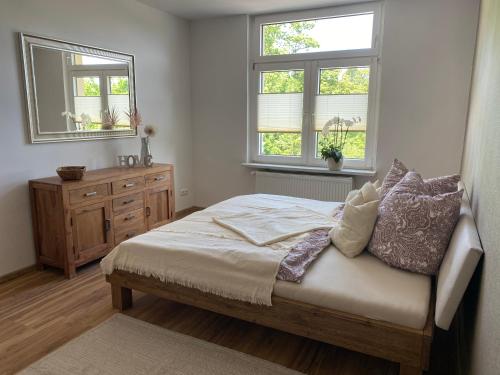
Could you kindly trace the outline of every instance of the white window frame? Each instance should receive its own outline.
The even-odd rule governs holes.
[[[379,64],[382,5],[377,2],[335,7],[322,9],[258,16],[251,19],[250,28],[251,32],[248,87],[249,109],[248,123],[247,162],[270,164],[283,164],[301,166],[325,166],[325,162],[315,157],[316,140],[314,126],[314,97],[318,91],[319,79],[319,69],[354,66],[370,66],[368,101],[368,111],[366,136],[365,159],[344,159],[345,168],[362,169],[373,169],[375,165],[377,134],[379,70]],[[260,73],[264,71],[281,70],[292,70],[295,69],[304,69],[304,86],[303,119],[301,149],[301,156],[291,156],[259,155],[259,135],[257,131],[257,100],[260,83]],[[275,23],[317,19],[359,14],[373,13],[372,48],[352,50],[303,53],[288,55],[261,56],[261,30],[263,25]]]

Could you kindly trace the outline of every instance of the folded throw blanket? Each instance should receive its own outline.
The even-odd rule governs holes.
[[[334,218],[300,206],[285,208],[276,208],[272,207],[264,208],[251,212],[243,212],[232,215],[224,216],[213,216],[214,222],[239,234],[252,243],[258,246],[268,245],[288,238],[319,229],[331,229],[335,223]]]

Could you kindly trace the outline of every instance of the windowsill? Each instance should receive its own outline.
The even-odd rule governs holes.
[[[278,171],[297,172],[303,172],[317,174],[341,175],[350,176],[359,176],[372,177],[376,174],[376,170],[352,169],[344,169],[337,171],[331,171],[327,168],[321,167],[301,166],[285,165],[274,164],[256,163],[242,163],[243,166],[251,169],[268,170]]]

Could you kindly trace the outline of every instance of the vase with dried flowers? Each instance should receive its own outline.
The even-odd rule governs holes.
[[[156,128],[152,125],[145,125],[143,131],[145,136],[141,136],[141,145],[142,143],[141,152],[141,162],[144,166],[148,167],[152,166],[152,156],[150,148],[150,139],[156,135]]]
[[[142,117],[136,107],[127,114],[129,118],[131,127],[136,129],[141,138],[141,147],[140,162],[142,165],[147,167],[152,166],[152,158],[150,146],[150,139],[156,135],[156,129],[153,125],[149,125],[143,126],[142,121]]]
[[[348,120],[344,119],[339,116],[337,116],[326,122],[322,130],[322,135],[326,140],[320,150],[321,158],[327,161],[329,169],[333,171],[342,169],[344,158],[343,151],[347,140],[347,136],[351,127],[356,124],[361,122],[361,118],[359,117]]]

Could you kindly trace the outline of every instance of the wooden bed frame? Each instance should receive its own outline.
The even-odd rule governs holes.
[[[376,320],[275,296],[272,297],[272,306],[264,306],[228,299],[182,286],[162,282],[155,278],[142,276],[128,272],[115,270],[111,275],[106,276],[106,280],[111,284],[113,307],[122,311],[132,306],[132,289],[140,291],[173,301],[193,306],[305,337],[395,362],[400,363],[400,375],[417,375],[428,369],[431,344],[434,326],[434,297],[432,299],[425,327],[420,330]]]

